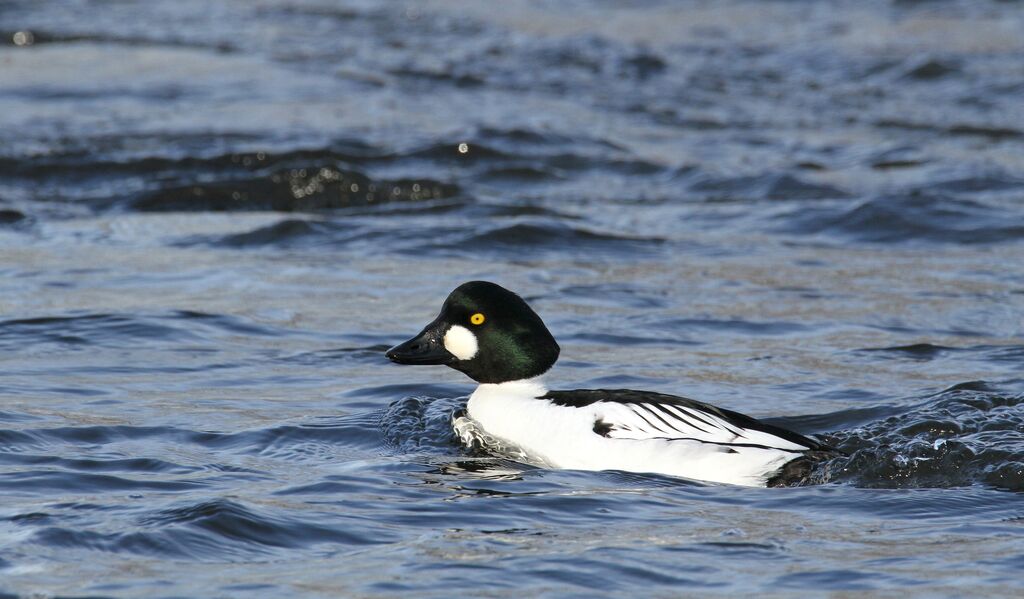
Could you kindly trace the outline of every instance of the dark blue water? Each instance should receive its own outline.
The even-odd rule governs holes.
[[[1024,7],[1015,2],[642,2],[628,8],[601,1],[480,3],[432,2],[12,0],[0,4],[0,589],[15,596],[195,597],[200,596],[703,595],[871,593],[918,597],[1021,594],[1024,549]],[[543,316],[564,348],[551,387],[631,387],[687,395],[820,437],[850,454],[819,466],[812,486],[769,490],[703,485],[658,476],[542,470],[469,454],[457,445],[448,423],[473,386],[454,370],[391,366],[382,352],[432,319],[449,289],[481,277],[521,292]]]

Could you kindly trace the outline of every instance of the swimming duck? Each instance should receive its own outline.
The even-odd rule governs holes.
[[[489,436],[519,449],[541,464],[556,468],[587,470],[614,470],[662,474],[702,481],[751,486],[778,486],[805,477],[814,461],[835,452],[830,447],[794,432],[773,426],[736,412],[686,398],[654,392],[618,389],[548,390],[540,378],[555,364],[561,350],[539,316],[516,294],[492,282],[472,281],[459,286],[447,297],[438,316],[415,337],[386,351],[387,358],[399,364],[450,366],[480,383],[469,399],[465,413]]]

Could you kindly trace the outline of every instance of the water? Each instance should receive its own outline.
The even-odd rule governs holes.
[[[629,9],[607,2],[398,3],[25,0],[0,3],[0,405],[0,590],[16,596],[384,596],[648,594],[665,596],[868,592],[918,597],[1021,594],[1024,559],[1024,92],[1024,8],[1011,2],[646,2]],[[470,454],[458,446],[448,423],[473,386],[454,370],[391,366],[382,352],[429,322],[450,288],[470,279],[491,279],[523,294],[544,318],[564,348],[551,387],[630,387],[687,395],[820,437],[850,454],[816,470],[818,485],[783,489],[731,488],[635,474],[550,471]]]

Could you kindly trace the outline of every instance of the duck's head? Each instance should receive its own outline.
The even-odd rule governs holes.
[[[394,362],[401,364],[443,364],[460,371],[480,383],[498,383],[535,377],[547,371],[557,360],[559,347],[539,316],[516,294],[496,284],[483,281],[472,281],[459,286],[446,299],[438,316],[415,337],[388,350],[385,355]]]

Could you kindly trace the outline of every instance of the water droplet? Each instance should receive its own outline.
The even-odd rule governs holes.
[[[468,153],[469,149],[469,147],[468,143],[463,142],[458,144],[458,152],[462,154],[464,154]]]
[[[13,43],[17,46],[31,46],[34,42],[34,34],[30,31],[22,30],[14,33],[12,37]]]

